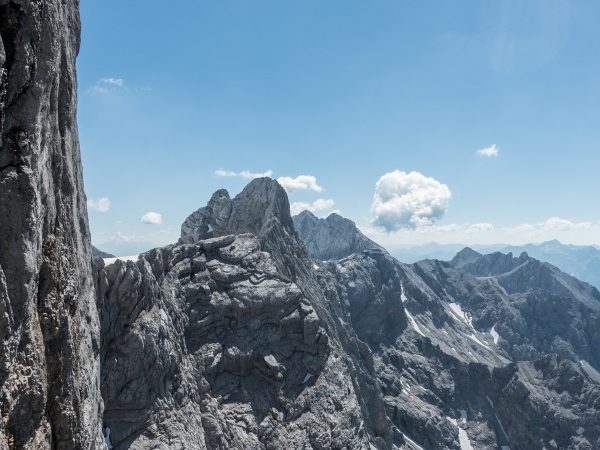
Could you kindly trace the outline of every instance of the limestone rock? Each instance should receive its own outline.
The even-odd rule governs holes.
[[[295,229],[305,245],[310,257],[319,260],[337,260],[365,250],[376,249],[385,251],[383,248],[365,236],[356,226],[353,222],[335,213],[331,213],[326,219],[320,219],[308,211],[304,211],[293,217]]]
[[[75,59],[78,52],[80,31],[78,2],[53,0],[38,2],[27,0],[0,0],[0,333],[2,340],[0,351],[0,448],[70,449],[102,448],[102,402],[100,394],[99,325],[93,291],[90,242],[76,122],[76,96]]]

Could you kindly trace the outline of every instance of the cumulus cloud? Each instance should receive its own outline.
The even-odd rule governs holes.
[[[151,211],[144,214],[141,218],[141,222],[145,224],[155,225],[159,225],[162,224],[162,216],[160,213]]]
[[[219,169],[214,172],[215,176],[220,177],[239,177],[247,179],[251,179],[265,177],[271,177],[273,173],[270,169],[264,172],[253,172],[246,170],[239,172],[232,171],[228,171],[223,169]]]
[[[500,152],[500,151],[499,147],[498,149],[495,143],[491,146],[486,148],[480,149],[476,151],[476,154],[481,157],[487,157],[489,158],[494,157],[498,157]]]
[[[317,182],[316,177],[311,175],[300,175],[294,178],[290,177],[279,177],[277,180],[281,186],[285,189],[290,193],[298,191],[304,191],[309,190],[320,193],[324,190]]]
[[[322,199],[320,198],[311,203],[305,202],[293,202],[290,208],[292,215],[296,215],[305,210],[307,210],[316,214],[323,211],[330,210],[335,204],[334,200],[330,199]]]
[[[451,197],[451,192],[447,185],[441,183],[433,178],[427,177],[418,172],[405,172],[396,170],[382,176],[376,184],[371,211],[374,216],[373,223],[378,226],[383,227],[388,233],[401,229],[422,227],[431,225],[445,214]]]
[[[110,208],[110,199],[107,197],[102,197],[98,199],[88,199],[87,204],[88,208],[99,212],[104,213],[108,212]]]
[[[494,227],[492,224],[488,223],[474,223],[476,224],[472,224],[468,227],[467,232],[471,234],[494,231]]]

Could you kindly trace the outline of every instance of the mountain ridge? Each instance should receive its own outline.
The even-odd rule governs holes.
[[[465,439],[476,450],[508,446],[513,449],[550,447],[552,441],[564,448],[587,448],[600,443],[600,427],[595,423],[600,387],[593,377],[600,363],[596,344],[600,325],[593,288],[529,257],[469,254],[458,268],[447,262],[427,260],[411,265],[400,263],[384,251],[359,250],[338,260],[316,261],[310,258],[289,217],[287,195],[272,179],[253,180],[234,200],[220,190],[185,222],[180,243],[143,253],[138,261],[96,266],[104,342],[114,342],[102,359],[111,362],[116,351],[131,377],[121,378],[113,365],[103,368],[103,386],[114,386],[105,396],[105,423],[111,430],[113,448],[156,446],[165,440],[150,431],[157,426],[168,438],[189,448],[304,445],[314,448],[344,447],[359,448],[460,448]],[[150,397],[146,390],[124,394],[119,385],[145,387],[144,362],[158,359],[167,371],[158,376],[172,386],[166,390],[150,381]],[[142,422],[131,429],[131,417],[123,421],[128,396],[146,398]],[[159,328],[168,339],[161,350],[145,351],[129,348],[123,360],[122,344],[160,337]],[[516,403],[521,405],[519,412],[529,429],[514,421]],[[158,419],[161,405],[168,405],[169,417]],[[558,400],[565,388],[569,393],[569,403]],[[237,419],[252,425],[243,429],[234,424]],[[342,409],[334,413],[326,405],[339,404]],[[259,210],[268,212],[262,218],[250,212]],[[115,316],[125,327],[114,328]],[[199,423],[189,418],[196,414],[203,418]],[[565,376],[578,383],[565,385]],[[204,387],[194,394],[197,381]],[[494,276],[487,269],[496,264]]]

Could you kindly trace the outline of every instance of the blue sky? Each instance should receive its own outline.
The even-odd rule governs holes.
[[[81,1],[83,33],[79,60],[79,119],[86,192],[90,201],[90,222],[94,243],[121,254],[176,241],[181,223],[189,213],[204,205],[214,190],[225,186],[233,196],[250,180],[241,176],[218,176],[215,171],[263,173],[270,171],[274,178],[289,177],[288,190],[297,210],[309,206],[322,216],[334,209],[357,222],[370,236],[387,246],[424,242],[517,243],[557,238],[567,242],[600,244],[600,211],[594,199],[600,190],[600,110],[600,3],[593,1],[376,1],[180,1],[167,4],[153,0]],[[489,157],[477,154],[485,148]]]

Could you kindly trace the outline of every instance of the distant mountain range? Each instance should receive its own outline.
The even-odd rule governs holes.
[[[223,189],[184,221],[178,243],[147,251],[134,261],[94,259],[94,277],[99,311],[103,421],[107,445],[115,450],[134,448],[340,448],[393,450],[600,449],[600,291],[525,253],[481,253],[467,247],[446,262],[428,259],[410,265],[400,262],[363,235],[351,221],[334,214],[323,220],[306,213],[292,218],[286,192],[275,180],[259,177],[233,198]]]
[[[115,255],[105,252],[99,249],[94,246],[92,246],[92,256],[93,258],[97,257],[104,258],[113,258],[116,256]]]
[[[532,257],[551,264],[571,275],[596,287],[600,287],[600,249],[594,246],[581,246],[564,244],[557,240],[553,240],[537,244],[529,244],[518,246],[502,244],[483,246],[474,245],[469,248],[483,254],[496,252],[511,253],[517,256],[524,252]],[[444,244],[433,243],[425,245],[397,248],[389,252],[401,262],[412,263],[425,259],[437,259],[449,262],[460,250],[468,246],[461,244]]]

